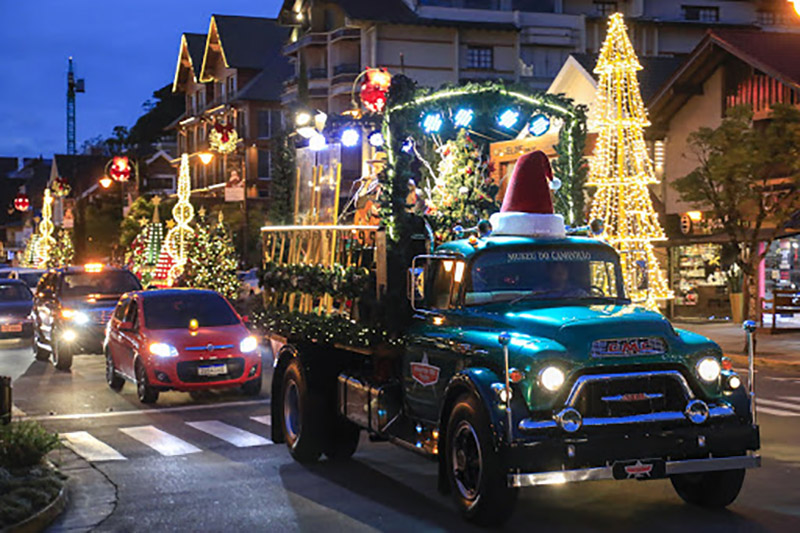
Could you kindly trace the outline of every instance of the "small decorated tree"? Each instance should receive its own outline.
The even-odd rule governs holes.
[[[68,266],[72,264],[72,260],[75,252],[71,231],[62,227],[56,234],[56,244],[51,251],[46,266],[49,268],[54,268]]]
[[[195,232],[187,251],[187,259],[182,278],[185,285],[190,287],[211,289],[215,290],[230,300],[235,300],[238,295],[240,284],[237,274],[238,259],[234,245],[220,212],[217,224],[212,228],[207,224],[202,215],[195,224]]]
[[[437,242],[442,242],[453,238],[453,228],[459,225],[465,228],[474,227],[482,219],[486,219],[499,208],[496,198],[498,187],[491,178],[489,164],[485,159],[481,148],[462,128],[455,139],[446,141],[437,150],[440,157],[436,173],[430,179],[424,190],[426,197],[426,213],[433,228]]]

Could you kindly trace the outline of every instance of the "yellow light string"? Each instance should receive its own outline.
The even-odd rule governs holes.
[[[38,227],[39,238],[37,242],[37,256],[36,260],[40,268],[46,267],[50,257],[50,252],[56,245],[56,241],[52,236],[54,229],[54,225],[52,221],[52,206],[53,200],[50,189],[46,188],[44,191],[44,196],[42,210],[42,218]]]
[[[191,184],[188,155],[184,153],[181,157],[181,163],[179,172],[177,189],[178,201],[172,211],[175,226],[171,228],[167,234],[163,244],[166,248],[167,253],[171,256],[174,262],[168,273],[167,284],[172,285],[183,270],[187,256],[187,244],[194,232],[189,226],[194,214],[194,210],[190,202]]]
[[[616,13],[609,18],[609,29],[594,71],[599,77],[596,108],[593,119],[599,128],[598,139],[591,159],[587,185],[597,187],[590,211],[590,219],[601,219],[604,223],[604,237],[620,254],[626,291],[633,301],[642,303],[652,309],[657,309],[657,300],[674,297],[654,253],[652,241],[666,239],[649,195],[648,184],[658,183],[644,139],[643,129],[650,124],[638,84],[637,71],[642,69],[629,39],[622,14]],[[649,288],[644,288],[637,275],[644,263]]]

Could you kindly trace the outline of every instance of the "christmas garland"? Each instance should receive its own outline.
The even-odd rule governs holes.
[[[327,294],[341,299],[353,299],[361,297],[364,293],[374,282],[374,274],[367,268],[354,266],[344,267],[338,264],[329,267],[320,265],[298,264],[279,264],[272,262],[268,262],[262,267],[261,278],[261,287],[265,290],[276,292],[300,292],[317,297]]]
[[[388,344],[394,346],[402,346],[402,339],[392,337],[388,331],[378,328],[360,324],[339,315],[320,315],[286,311],[271,308],[257,310],[251,315],[253,321],[260,329],[292,339],[298,339],[325,344],[337,344],[354,347],[371,347]]]

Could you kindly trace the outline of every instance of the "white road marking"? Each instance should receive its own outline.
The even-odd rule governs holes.
[[[124,428],[120,428],[120,431],[146,445],[152,448],[162,455],[167,456],[177,456],[201,452],[201,449],[151,425]]]
[[[271,415],[266,415],[262,416],[252,416],[249,418],[259,423],[270,426],[272,425],[271,419]]]
[[[757,402],[757,414],[761,414],[763,413],[772,415],[776,416],[789,417],[800,417],[800,412],[795,412],[787,411],[779,409],[774,409],[767,407],[760,407]]]
[[[66,420],[83,419],[104,418],[129,415],[154,414],[160,414],[174,412],[214,409],[239,406],[270,404],[270,400],[243,400],[245,401],[228,402],[216,404],[191,405],[183,406],[134,410],[101,412],[97,413],[77,414],[43,415],[22,417],[26,420],[35,420],[39,421],[52,420]]]
[[[63,433],[59,435],[64,441],[65,445],[79,455],[88,461],[94,462],[99,461],[123,461],[127,458],[121,454],[116,450],[102,441],[94,437],[86,431],[79,431],[75,432]]]
[[[237,447],[247,447],[269,445],[274,443],[271,440],[216,420],[187,422],[187,425],[225,441]]]
[[[793,404],[769,399],[756,397],[756,405],[762,404],[766,404],[767,406],[784,409],[800,411],[800,405]]]
[[[780,399],[785,400],[787,400],[800,403],[800,396],[781,396]]]

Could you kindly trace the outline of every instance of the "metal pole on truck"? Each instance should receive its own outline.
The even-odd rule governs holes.
[[[756,409],[755,386],[754,381],[755,377],[754,372],[754,334],[756,330],[756,321],[748,320],[743,323],[743,328],[746,332],[748,352],[748,386],[752,423],[756,425]]]

